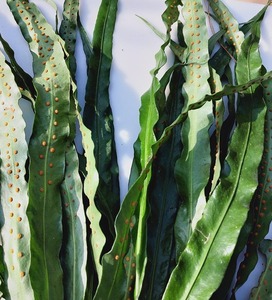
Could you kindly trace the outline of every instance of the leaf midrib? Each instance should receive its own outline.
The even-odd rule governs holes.
[[[225,211],[224,215],[221,219],[221,221],[218,227],[210,244],[210,246],[206,254],[202,264],[198,273],[194,279],[193,283],[190,288],[190,289],[187,294],[188,296],[193,289],[197,280],[200,275],[202,268],[203,270],[204,263],[213,245],[213,243],[217,236],[220,229],[223,225],[223,222],[226,217],[227,212],[230,208],[233,202],[233,200],[237,191],[239,187],[240,176],[242,172],[243,168],[243,166],[248,148],[250,137],[252,127],[252,123],[251,121],[248,125],[247,136],[247,140],[243,153],[243,159],[238,170],[239,170],[237,174],[235,184],[236,188],[234,189],[231,197],[231,201],[230,201],[228,206]],[[247,71],[248,76],[248,80],[252,79],[251,78],[250,73],[251,68],[250,67],[250,53],[251,55],[250,49],[252,48],[253,44],[253,43],[249,46],[248,50],[248,54],[247,58],[248,68],[247,67],[248,73]],[[253,96],[253,90],[252,86],[250,86],[251,94],[251,104],[253,100],[254,100],[252,94]]]

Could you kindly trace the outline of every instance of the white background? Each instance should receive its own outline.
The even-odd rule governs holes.
[[[164,26],[161,20],[161,15],[165,8],[164,0],[119,0],[118,16],[114,35],[113,60],[110,89],[111,103],[114,117],[116,142],[120,172],[121,198],[125,196],[127,189],[127,184],[133,153],[133,144],[137,137],[139,131],[138,116],[141,95],[149,88],[151,81],[150,70],[155,67],[155,54],[159,49],[162,42],[136,15],[143,17],[164,33]],[[5,0],[0,0],[0,32],[15,51],[17,60],[27,72],[32,73],[31,66],[31,55],[7,6]],[[272,8],[270,6],[262,26],[261,54],[265,65],[268,70],[272,70],[272,32],[271,28]],[[257,4],[241,2],[234,0],[225,0],[224,2],[239,22],[245,22],[257,13],[263,6]],[[91,39],[100,0],[81,0],[80,13],[83,24]],[[78,79],[79,99],[82,104],[86,80],[85,69],[85,58],[79,41],[77,50],[78,64]],[[248,300],[251,287],[256,284],[261,268],[261,263],[247,283],[237,294],[237,300]],[[35,3],[39,5],[49,22],[54,23],[54,10],[48,5],[44,5],[45,0],[36,0]],[[29,106],[25,102],[24,110],[29,122],[30,129],[32,117]],[[55,0],[61,12],[63,0]]]

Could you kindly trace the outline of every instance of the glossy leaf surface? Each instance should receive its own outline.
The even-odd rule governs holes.
[[[88,69],[88,78],[86,88],[85,104],[83,116],[84,123],[92,132],[94,144],[95,144],[94,153],[96,161],[96,166],[100,178],[95,201],[98,208],[103,214],[102,222],[103,230],[112,234],[112,240],[109,235],[107,249],[111,246],[114,235],[114,220],[118,211],[120,204],[118,169],[114,137],[114,127],[112,113],[109,98],[109,82],[112,59],[112,47],[113,35],[116,19],[118,0],[103,0],[99,8],[92,41],[92,52],[86,52]]]
[[[221,180],[208,202],[203,213],[203,216],[198,223],[185,249],[180,258],[177,266],[171,276],[166,291],[164,295],[164,299],[185,299],[190,296],[194,300],[204,296],[208,299],[219,285],[222,279],[233,251],[241,228],[246,218],[249,204],[257,185],[256,179],[258,166],[262,149],[259,146],[263,139],[262,131],[264,118],[264,107],[262,98],[248,93],[245,98],[239,102],[237,116],[237,127],[232,138],[227,159],[227,163],[229,171]],[[218,255],[220,256],[220,260],[217,260]]]
[[[182,145],[180,139],[180,126],[177,126],[169,139],[161,148],[158,152],[152,166],[152,175],[148,190],[148,201],[150,209],[150,213],[147,223],[147,263],[141,295],[141,299],[161,299],[162,295],[171,272],[175,264],[175,256],[174,225],[177,210],[181,200],[178,193],[174,176],[174,165],[179,156]],[[170,84],[170,93],[162,113],[158,122],[155,127],[155,132],[157,135],[178,116],[182,109],[183,100],[181,93],[182,84],[184,80],[181,71],[180,67],[175,67]],[[166,84],[160,80],[161,87]]]
[[[122,207],[116,221],[117,234],[117,238],[111,251],[103,257],[102,265],[105,272],[102,276],[101,282],[107,282],[108,290],[102,289],[102,283],[98,288],[96,296],[96,299],[103,299],[108,297],[110,298],[115,293],[123,295],[126,293],[126,285],[124,280],[124,266],[126,259],[126,251],[129,247],[130,237],[130,228],[135,226],[135,220],[134,216],[137,203],[136,199],[139,199],[142,189],[143,184],[149,171],[155,156],[160,148],[168,139],[174,127],[186,119],[188,111],[185,111],[173,122],[167,127],[165,129],[161,137],[152,147],[152,154],[149,158],[145,167],[140,174],[138,178],[131,187],[122,205]],[[189,109],[196,109],[208,101],[221,99],[225,95],[233,94],[235,92],[242,92],[252,85],[260,82],[271,77],[271,71],[265,75],[240,86],[233,86],[227,85],[220,91],[212,95],[203,96],[203,100],[196,104],[189,105]],[[132,264],[132,268],[136,268],[136,264]],[[114,284],[118,281],[123,283],[121,284]],[[131,260],[129,256],[127,260]],[[130,281],[129,277],[127,280]]]
[[[167,40],[156,55],[156,67],[151,71],[152,79],[152,83],[151,87],[142,97],[142,105],[140,113],[140,123],[142,128],[135,146],[135,159],[131,178],[130,179],[130,189],[122,204],[122,206],[116,220],[116,228],[117,234],[115,242],[111,251],[103,257],[103,267],[104,271],[101,283],[97,291],[96,298],[100,299],[114,297],[114,295],[121,295],[121,297],[129,297],[134,293],[134,297],[138,297],[141,289],[146,261],[146,229],[147,207],[146,196],[148,185],[150,178],[150,164],[145,171],[141,171],[148,163],[152,154],[151,147],[156,140],[153,129],[158,119],[158,115],[155,100],[155,94],[159,88],[159,82],[156,76],[159,70],[165,64],[165,57],[164,48],[169,42],[169,36]],[[177,18],[176,9],[176,4],[171,10],[172,1],[167,1],[167,7],[164,17],[169,13],[170,18],[165,17],[166,24],[171,24]],[[105,290],[101,287],[106,284],[111,289]],[[132,261],[131,268],[125,267]],[[108,284],[104,283],[109,280]]]
[[[182,202],[177,217],[175,229],[177,238],[177,244],[179,255],[186,245],[196,221],[194,219],[197,205],[199,204],[197,211],[200,215],[205,202],[204,189],[208,182],[211,162],[210,153],[210,144],[209,129],[213,121],[212,110],[212,103],[208,102],[198,109],[190,111],[182,127],[181,136],[183,147],[180,158],[177,161],[175,167],[175,176]],[[205,13],[202,5],[202,1],[183,1],[184,6],[182,11],[185,22],[183,29],[184,40],[187,45],[187,53],[188,51],[187,63],[182,70],[185,80],[182,89],[182,93],[184,98],[185,106],[198,102],[201,98],[203,94],[209,94],[211,91],[208,81],[210,74],[208,63],[209,54],[208,51],[208,36]]]

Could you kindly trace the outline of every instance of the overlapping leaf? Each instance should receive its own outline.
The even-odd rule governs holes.
[[[179,156],[182,145],[180,139],[180,126],[177,125],[168,141],[159,150],[153,163],[152,170],[153,177],[151,179],[148,191],[148,200],[150,207],[150,214],[148,218],[147,229],[147,264],[145,272],[145,276],[141,294],[141,299],[161,299],[164,290],[170,274],[175,264],[174,224],[178,207],[180,203],[180,197],[178,193],[174,176],[174,166],[176,161]],[[168,98],[162,114],[158,123],[155,127],[155,133],[159,133],[178,116],[182,109],[183,100],[181,94],[181,90],[183,77],[179,66],[174,71],[170,85],[170,94]]]
[[[212,39],[210,46],[218,42],[223,46],[209,62],[213,47],[208,48],[208,38],[202,1],[166,1],[166,10],[162,17],[166,27],[166,35],[152,29],[165,41],[155,59],[157,64],[152,73],[152,87],[143,95],[140,116],[141,131],[135,145],[135,156],[127,195],[118,214],[119,202],[118,170],[115,150],[112,115],[108,92],[112,52],[112,39],[117,9],[117,0],[102,0],[91,44],[85,31],[79,21],[88,67],[88,79],[84,122],[92,131],[83,124],[78,107],[75,82],[76,62],[74,56],[78,0],[65,0],[60,34],[64,42],[46,21],[34,5],[28,1],[7,1],[33,54],[34,82],[15,61],[13,50],[3,41],[17,84],[23,88],[23,95],[31,100],[34,106],[35,120],[29,148],[30,159],[29,178],[30,203],[27,212],[31,222],[31,233],[24,227],[27,236],[31,234],[31,267],[29,258],[21,275],[29,280],[20,286],[20,296],[26,288],[29,298],[33,298],[32,285],[36,298],[49,299],[92,299],[98,282],[95,299],[125,298],[161,299],[165,290],[164,299],[210,298],[222,280],[248,212],[250,200],[257,185],[257,167],[261,157],[262,133],[265,108],[263,97],[270,109],[271,71],[265,75],[258,52],[259,33],[255,26],[256,17],[241,27],[220,0],[208,1],[221,30]],[[267,161],[270,154],[270,111],[266,114],[264,149],[255,204],[256,212],[253,243],[257,245],[267,232],[271,217],[269,213],[270,165]],[[26,217],[26,206],[20,205],[25,211],[13,224],[13,206],[18,187],[7,206],[2,204],[2,216],[10,212],[9,219],[1,218],[3,231],[1,248],[5,261],[1,266],[1,289],[9,299],[9,266],[13,263],[15,272],[28,254],[30,244],[24,244],[25,253],[18,250],[18,257],[10,256],[6,259],[6,246],[12,243],[18,248],[25,236],[18,231],[18,242],[6,238],[5,226],[12,223],[19,231]],[[11,142],[1,146],[1,195],[15,186],[17,181],[7,183],[17,169],[23,172],[23,168],[7,170],[10,153],[3,154],[2,147],[7,151],[19,142],[16,136]],[[76,117],[79,121],[85,158],[82,170],[85,175],[83,196],[77,155],[74,143]],[[173,64],[160,81],[156,76],[166,60],[165,50],[168,45],[181,63]],[[183,4],[184,23],[179,23],[179,37],[182,41],[181,45],[171,40],[172,28],[179,15],[179,6]],[[85,217],[82,196],[89,201],[86,214],[90,222],[91,244],[86,243]],[[221,81],[233,82],[229,62],[235,57],[238,86],[222,85]],[[269,294],[269,290],[264,283],[252,292],[252,297]],[[229,95],[229,117],[225,122],[223,95]],[[4,126],[9,127],[11,122],[5,119],[15,117],[13,109],[4,112]],[[198,205],[204,197],[210,198],[203,213]],[[181,153],[175,169],[179,193],[174,182],[174,164]],[[242,45],[245,35],[252,27],[253,32]],[[4,81],[3,90],[11,87],[10,82]],[[237,112],[233,94],[238,93]],[[14,159],[22,152],[14,148]],[[165,97],[170,81],[170,98]],[[21,187],[26,198],[26,182]],[[177,267],[175,259],[182,251]],[[212,63],[218,74],[207,64]],[[57,10],[53,0],[47,0]],[[21,282],[15,275],[13,282]],[[233,135],[234,122],[238,123]],[[182,204],[176,217],[181,200]],[[110,252],[101,256],[112,247]]]
[[[29,44],[33,56],[34,86],[37,92],[37,98],[35,104],[36,111],[33,130],[29,145],[30,165],[28,215],[31,221],[31,244],[32,256],[30,272],[31,280],[36,297],[46,299],[54,297],[63,298],[62,272],[59,259],[62,237],[62,210],[61,195],[59,187],[64,178],[65,164],[65,145],[69,134],[70,126],[68,117],[70,104],[70,74],[65,62],[63,49],[58,37],[51,26],[47,22],[34,4],[27,1],[8,1],[9,7],[20,27],[24,37]]]
[[[220,26],[224,31],[225,29],[225,37],[227,41],[235,50],[236,54],[235,56],[239,54],[241,50],[241,45],[244,39],[244,35],[242,31],[240,31],[238,22],[237,21],[226,6],[221,0],[209,0],[208,2],[218,20]]]
[[[175,176],[182,201],[177,218],[175,228],[177,239],[177,245],[179,252],[184,249],[191,234],[192,227],[196,223],[194,219],[197,205],[199,205],[197,211],[201,216],[201,207],[205,201],[204,189],[208,182],[211,164],[210,149],[210,142],[209,129],[213,121],[212,110],[212,103],[208,102],[199,109],[188,112],[188,116],[182,127],[181,136],[183,147],[182,153],[175,166]],[[208,46],[208,34],[206,26],[206,19],[202,3],[202,1],[190,2],[192,1],[183,1],[184,7],[182,12],[185,20],[183,31],[184,40],[187,45],[187,49],[188,55],[186,59],[186,64],[182,70],[185,80],[182,90],[185,104],[184,105],[185,109],[189,105],[198,102],[201,98],[203,94],[209,94],[211,90],[208,80],[210,76],[210,72],[208,62],[209,57]]]
[[[93,139],[95,144],[94,153],[96,161],[96,166],[100,178],[95,201],[97,206],[102,213],[102,221],[101,225],[106,234],[111,233],[108,237],[107,242],[107,251],[111,245],[114,235],[114,220],[117,214],[120,204],[118,169],[114,137],[114,129],[112,113],[109,98],[109,81],[112,58],[112,48],[113,34],[115,25],[118,1],[116,0],[102,0],[97,17],[92,42],[92,47],[84,47],[87,59],[88,73],[88,78],[86,88],[85,104],[83,116],[84,124],[92,131]],[[84,38],[84,42],[88,42],[83,31],[81,31]],[[91,52],[87,51],[91,49]]]
[[[263,139],[262,130],[264,122],[264,104],[262,98],[262,94],[255,86],[251,86],[244,97],[239,99],[237,110],[237,126],[233,135],[229,148],[229,152],[226,163],[228,171],[222,179],[210,198],[206,206],[201,219],[198,223],[186,247],[179,260],[178,265],[173,272],[170,279],[163,299],[185,299],[188,297],[196,298],[203,297],[209,298],[219,285],[222,279],[232,254],[242,226],[246,219],[250,201],[257,186],[257,169],[262,151],[260,145]],[[237,66],[238,73],[241,70],[238,82],[245,83],[250,79],[260,75],[262,71],[260,64],[256,64],[252,56],[256,51],[254,43],[251,48],[245,42],[242,54]],[[244,72],[246,66],[250,72]],[[248,38],[247,43],[253,42]],[[243,77],[242,74],[246,74],[248,77]],[[220,260],[217,260],[218,255],[220,255]]]

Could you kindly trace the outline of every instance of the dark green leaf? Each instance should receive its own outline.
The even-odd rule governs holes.
[[[113,35],[116,19],[117,8],[118,0],[102,0],[97,17],[92,42],[93,52],[89,59],[88,77],[87,81],[85,102],[83,117],[84,123],[92,132],[93,140],[95,145],[94,152],[96,161],[96,165],[99,175],[99,184],[95,200],[98,209],[102,212],[103,216],[101,225],[108,236],[106,250],[110,249],[114,235],[114,220],[119,209],[120,203],[118,169],[117,161],[114,138],[114,129],[112,113],[109,98],[110,71],[112,60],[112,49]]]
[[[147,263],[141,296],[140,299],[161,299],[162,295],[171,272],[175,264],[175,248],[174,231],[173,229],[177,211],[181,200],[178,193],[174,176],[174,166],[181,150],[180,131],[180,126],[177,125],[168,141],[159,150],[153,163],[152,172],[153,175],[148,190],[148,196],[150,207],[150,215],[148,219],[147,228],[148,232],[147,239]],[[156,133],[161,131],[176,118],[181,111],[183,102],[181,91],[182,84],[184,80],[180,68],[177,68],[173,73],[170,85],[170,94],[167,100],[165,108],[156,127]]]

